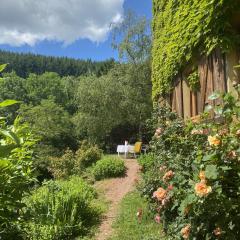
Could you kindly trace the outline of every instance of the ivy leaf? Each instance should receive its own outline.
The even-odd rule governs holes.
[[[211,100],[215,100],[220,98],[221,94],[216,92],[215,92],[209,96],[208,99]]]
[[[6,100],[2,102],[0,102],[0,108],[1,108],[13,105],[17,103],[21,103],[19,101],[13,100]]]
[[[216,178],[217,180],[218,174],[217,166],[215,165],[208,165],[205,170],[205,172],[206,178],[215,180]]]

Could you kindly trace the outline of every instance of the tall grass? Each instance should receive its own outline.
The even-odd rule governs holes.
[[[86,235],[91,229],[91,227],[98,223],[102,209],[94,203],[94,200],[97,196],[95,191],[91,186],[86,183],[79,177],[73,177],[67,181],[50,181],[35,191],[32,196],[26,199],[27,210],[32,219],[26,224],[28,238],[36,240],[66,239],[72,239],[72,237],[81,235],[82,236]]]

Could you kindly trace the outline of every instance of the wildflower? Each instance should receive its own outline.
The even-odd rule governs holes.
[[[165,174],[163,177],[163,181],[167,181],[171,179],[174,175],[175,173],[171,170],[166,173]]]
[[[240,137],[240,129],[239,130],[238,129],[236,133],[237,137]]]
[[[203,135],[207,135],[211,132],[210,131],[209,129],[203,129]]]
[[[157,128],[154,135],[155,137],[159,138],[163,131],[162,128]]]
[[[201,181],[205,181],[206,179],[205,172],[204,171],[200,171],[199,176],[199,177]]]
[[[204,131],[200,129],[199,130],[195,129],[191,131],[191,134],[194,135],[203,135]]]
[[[223,233],[222,232],[221,228],[217,227],[213,232],[215,236],[219,236]]]
[[[210,145],[216,146],[220,145],[221,141],[217,136],[208,136],[208,141]]]
[[[171,121],[166,121],[166,125],[169,126],[171,123]]]
[[[169,199],[166,198],[161,201],[162,206],[166,206],[167,202],[168,204]]]
[[[225,129],[220,130],[219,133],[220,136],[224,136],[228,134],[228,129],[225,128]]]
[[[166,166],[162,166],[159,168],[160,172],[161,172],[165,171],[167,167]]]
[[[206,181],[201,181],[201,182],[196,184],[195,187],[195,191],[198,196],[202,197],[208,195],[212,190],[211,186],[207,186],[205,182]]]
[[[160,187],[161,188],[156,189],[158,190],[153,193],[153,197],[157,199],[159,201],[161,201],[166,198],[167,192],[166,190]]]
[[[236,151],[231,151],[228,153],[228,157],[233,159],[237,158],[237,154]]]
[[[139,223],[141,221],[143,212],[142,209],[138,209],[136,216],[137,216]]]
[[[185,239],[188,239],[190,234],[191,226],[189,223],[188,225],[187,225],[183,228],[181,230],[182,237]]]
[[[169,185],[167,189],[170,191],[173,190],[173,185]]]
[[[155,222],[159,224],[161,220],[161,218],[159,214],[157,214],[154,219],[155,221]]]

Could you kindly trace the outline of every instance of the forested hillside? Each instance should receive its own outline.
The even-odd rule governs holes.
[[[30,54],[22,54],[9,52],[0,50],[0,64],[8,63],[8,66],[5,71],[8,72],[15,71],[19,77],[27,77],[30,73],[41,74],[48,72],[55,72],[62,76],[76,76],[92,74],[99,76],[101,76],[105,74],[113,67],[114,63],[114,59],[110,59],[105,61],[100,62],[89,60],[77,60],[69,58],[63,57],[55,57]]]

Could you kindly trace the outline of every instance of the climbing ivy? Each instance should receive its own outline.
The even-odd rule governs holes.
[[[181,69],[182,69],[188,64],[192,64],[199,54],[210,54],[216,47],[220,47],[224,51],[231,49],[234,45],[239,43],[239,36],[230,23],[233,12],[240,9],[240,4],[239,0],[153,0],[153,22],[152,26],[153,30],[153,71],[152,75],[153,87],[153,97],[155,99],[161,95],[167,94],[171,90],[173,81]]]
[[[190,74],[189,75],[187,78],[187,81],[189,85],[191,90],[194,91],[195,91],[199,90],[200,86],[199,77],[199,73],[197,68],[192,70],[195,70]]]

